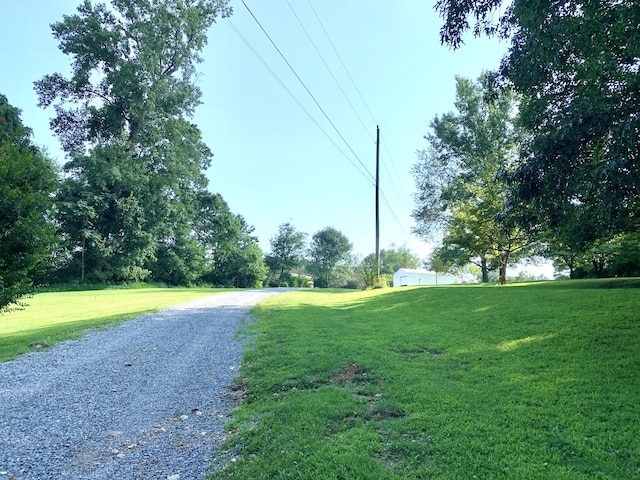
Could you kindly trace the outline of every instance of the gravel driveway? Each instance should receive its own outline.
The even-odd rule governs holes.
[[[141,317],[111,329],[89,333],[80,340],[64,342],[47,351],[29,354],[10,362],[0,363],[0,479],[104,479],[112,480],[159,479],[204,479],[208,464],[221,440],[227,412],[235,405],[226,388],[236,375],[241,358],[242,344],[233,337],[252,305],[280,290],[253,290],[216,295]]]

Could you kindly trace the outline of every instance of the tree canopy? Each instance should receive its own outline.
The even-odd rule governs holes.
[[[575,227],[591,240],[606,239],[620,233],[637,231],[640,187],[640,116],[637,109],[640,104],[640,9],[635,1],[604,2],[597,0],[570,0],[566,1],[516,0],[507,5],[501,0],[459,2],[454,0],[439,0],[435,6],[445,21],[440,33],[442,41],[455,48],[461,47],[463,34],[470,28],[469,19],[474,18],[473,33],[499,36],[511,39],[511,47],[501,66],[501,81],[523,96],[520,108],[522,126],[530,132],[529,140],[523,147],[523,157],[514,173],[515,189],[513,204],[525,212],[522,218],[535,228],[558,229],[577,214],[584,222]],[[579,235],[564,228],[569,238]]]
[[[308,269],[314,278],[314,285],[318,287],[333,287],[340,286],[340,279],[342,281],[341,268],[349,268],[351,259],[350,254],[352,249],[352,245],[344,234],[332,227],[326,227],[313,235],[309,250],[309,260]]]
[[[270,270],[273,277],[274,283],[278,285],[283,282],[288,280],[288,275],[289,271],[301,265],[304,260],[306,249],[306,242],[307,234],[303,232],[299,232],[291,223],[287,222],[279,225],[277,234],[270,239],[271,251],[265,257],[265,261]]]
[[[58,242],[55,226],[52,221],[53,195],[58,186],[57,170],[52,160],[33,144],[30,137],[31,131],[23,125],[20,116],[20,110],[10,105],[6,97],[0,94],[0,311],[15,303],[23,296],[31,291],[35,279],[43,277],[43,272],[51,266],[53,253]]]
[[[529,237],[505,208],[509,192],[506,177],[516,164],[519,133],[514,123],[517,104],[516,97],[508,90],[493,92],[491,88],[492,74],[483,74],[477,83],[461,77],[456,78],[456,111],[435,117],[431,124],[432,132],[425,137],[429,147],[418,152],[419,159],[413,169],[417,187],[413,216],[416,221],[414,232],[427,239],[442,238],[446,248],[457,253],[457,263],[476,262],[483,270],[483,280],[487,282],[489,266],[494,263],[499,267],[501,283],[506,282],[506,269],[530,243]]]
[[[396,271],[401,268],[409,268],[414,269],[419,267],[421,263],[419,258],[405,246],[396,247],[392,244],[389,248],[380,250],[380,274],[386,277],[388,282]],[[368,255],[360,262],[358,270],[359,276],[365,288],[371,288],[376,286],[377,278],[377,265],[375,252]]]
[[[201,278],[207,282],[215,285],[245,287],[260,287],[267,276],[267,268],[264,262],[263,255],[256,238],[252,236],[253,229],[241,215],[232,214],[228,205],[220,195],[203,192],[198,195],[198,207],[194,229],[198,243],[205,253],[204,273]]]
[[[196,254],[191,232],[198,207],[197,195],[205,189],[207,182],[202,171],[209,166],[212,154],[202,140],[199,129],[189,120],[202,96],[194,78],[208,29],[218,16],[231,13],[226,0],[141,1],[133,0],[112,0],[111,5],[93,4],[87,0],[78,7],[78,12],[51,26],[61,50],[71,58],[72,73],[69,79],[58,73],[49,74],[34,84],[42,107],[54,106],[56,114],[50,125],[58,135],[69,160],[64,166],[65,177],[58,199],[60,224],[65,233],[69,255],[68,274],[75,270],[77,279],[105,282],[135,281],[150,278],[186,278],[184,274],[153,271],[176,263],[178,257]]]

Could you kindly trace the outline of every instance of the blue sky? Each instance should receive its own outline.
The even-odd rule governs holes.
[[[508,46],[496,40],[467,38],[467,45],[456,52],[440,45],[438,32],[442,22],[432,8],[435,1],[400,0],[393,2],[377,0],[244,0],[307,88],[302,86],[240,0],[231,2],[235,11],[229,21],[221,19],[212,27],[197,78],[204,96],[194,118],[215,156],[208,172],[210,190],[221,194],[234,213],[242,214],[253,227],[263,249],[269,251],[269,241],[281,223],[289,222],[309,236],[330,225],[344,233],[354,245],[354,253],[363,256],[375,250],[374,184],[376,123],[381,130],[381,247],[406,245],[423,259],[430,246],[411,234],[414,184],[410,171],[433,116],[453,110],[455,75],[477,78],[483,70],[496,69]],[[61,165],[65,161],[56,138],[50,132],[48,122],[54,111],[39,109],[32,82],[51,72],[67,73],[70,60],[59,51],[49,25],[76,11],[79,0],[26,0],[19,2],[4,2],[0,23],[4,41],[0,47],[3,69],[0,90],[12,104],[22,110],[22,121],[33,130],[36,143],[45,147]],[[276,79],[236,33],[234,26],[274,73]]]

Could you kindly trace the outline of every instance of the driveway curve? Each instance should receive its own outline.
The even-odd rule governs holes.
[[[226,414],[236,403],[226,390],[237,372],[241,360],[242,344],[234,335],[251,308],[266,297],[284,291],[271,289],[242,291],[215,295],[140,317],[111,329],[92,332],[78,340],[64,342],[47,351],[29,354],[12,361],[0,364],[0,479],[34,480],[71,478],[116,480],[149,479],[201,479],[205,477],[208,465],[222,439]]]

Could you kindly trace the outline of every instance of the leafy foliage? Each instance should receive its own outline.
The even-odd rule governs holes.
[[[440,33],[443,42],[458,48],[462,34],[469,28],[467,18],[474,16],[477,20],[475,32],[512,38],[509,54],[503,59],[501,71],[502,82],[509,84],[524,97],[520,107],[522,124],[530,134],[523,159],[514,174],[517,195],[512,203],[525,212],[523,219],[536,229],[562,229],[566,235],[563,243],[570,243],[588,228],[589,241],[599,238],[606,240],[619,233],[637,231],[640,193],[639,143],[640,65],[640,10],[634,1],[604,2],[596,0],[542,1],[517,0],[500,14],[501,0],[460,2],[451,0],[440,0],[436,6],[446,21]],[[572,231],[564,225],[577,215],[582,221]],[[497,12],[498,21],[491,22]]]
[[[265,261],[273,278],[274,284],[279,285],[284,282],[288,273],[293,269],[301,265],[304,260],[307,234],[296,230],[296,228],[289,222],[279,225],[278,233],[270,239],[271,252],[265,256]]]
[[[200,100],[200,91],[194,81],[195,67],[202,59],[199,54],[206,42],[206,32],[217,16],[231,13],[225,0],[206,1],[186,0],[180,2],[162,1],[113,0],[111,7],[86,1],[78,7],[78,12],[51,26],[61,50],[72,58],[72,72],[69,79],[58,73],[47,75],[34,84],[42,107],[54,106],[56,114],[51,123],[70,159],[64,167],[66,178],[58,200],[61,205],[59,218],[68,244],[68,272],[75,271],[79,279],[105,282],[136,281],[153,277],[174,282],[190,281],[191,276],[185,270],[197,267],[197,248],[189,236],[190,226],[195,212],[196,194],[204,189],[207,181],[202,172],[210,163],[212,153],[202,141],[200,131],[189,119]],[[183,253],[186,265],[180,265]]]
[[[465,78],[456,78],[456,111],[434,118],[431,124],[432,132],[425,137],[429,144],[428,148],[418,152],[419,160],[413,169],[418,191],[415,197],[416,205],[413,216],[416,221],[414,232],[425,238],[435,238],[442,234],[444,247],[450,251],[449,256],[451,264],[477,263],[483,270],[483,278],[486,282],[490,263],[495,262],[499,268],[501,283],[506,283],[506,267],[527,249],[530,243],[527,233],[519,227],[516,220],[505,207],[509,191],[506,176],[512,169],[517,156],[518,132],[514,124],[516,97],[509,91],[494,92],[491,88],[492,75],[484,73],[476,84]]]
[[[58,242],[52,220],[52,195],[58,186],[57,171],[52,161],[31,142],[29,129],[22,124],[19,110],[9,104],[7,98],[0,94],[0,311],[17,302],[23,296],[31,291],[35,279],[52,266],[52,255]]]
[[[392,244],[390,248],[380,250],[380,273],[386,280],[391,280],[394,273],[401,268],[410,268],[414,269],[420,266],[420,259],[405,246],[396,247]],[[376,287],[377,277],[377,271],[376,258],[375,253],[367,256],[361,261],[358,268],[360,279],[366,288]]]
[[[267,276],[267,268],[264,262],[263,256],[256,239],[252,235],[253,227],[247,224],[242,216],[233,214],[224,200],[220,195],[201,192],[198,196],[198,212],[195,218],[194,231],[199,244],[205,250],[206,260],[202,280],[217,285],[243,287],[260,287]]]
[[[583,4],[571,2],[560,9],[555,6],[541,6],[543,12],[534,12],[523,6],[514,11],[522,23],[513,40],[514,49],[505,73],[519,89],[528,94],[522,109],[523,124],[533,133],[527,160],[516,172],[519,200],[536,213],[539,221],[551,228],[563,225],[573,210],[577,209],[596,237],[605,238],[620,232],[637,230],[640,193],[640,152],[637,140],[640,136],[640,120],[638,116],[640,81],[638,74],[640,51],[640,37],[637,26],[640,21],[640,11],[632,2],[606,3],[590,1]],[[550,51],[552,39],[563,38],[555,48]],[[535,32],[537,48],[530,49]],[[541,13],[549,20],[542,22]]]
[[[327,227],[313,235],[310,246],[308,270],[314,278],[314,286],[322,288],[340,286],[344,283],[346,271],[350,266],[352,259],[350,255],[352,246],[347,237],[341,232],[332,227]]]

